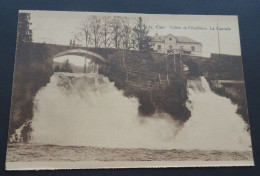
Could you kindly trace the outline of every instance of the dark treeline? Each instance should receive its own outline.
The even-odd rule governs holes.
[[[188,65],[190,70],[191,71],[193,75],[204,75],[209,80],[242,80],[244,79],[243,75],[243,71],[242,60],[241,56],[226,55],[222,54],[221,55],[217,54],[211,54],[211,57],[207,58],[203,57],[189,56],[184,57],[184,63]],[[188,60],[187,57],[191,57]]]
[[[18,43],[23,42],[32,42],[32,31],[29,27],[31,23],[30,22],[30,14],[28,13],[19,13],[18,19],[17,32],[17,41]]]
[[[68,59],[64,61],[65,62],[58,65],[57,64],[54,68],[54,72],[67,72],[72,73],[73,71],[72,72],[73,68],[72,70],[73,67],[70,63]]]

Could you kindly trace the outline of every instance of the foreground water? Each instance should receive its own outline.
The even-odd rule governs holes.
[[[238,151],[216,150],[182,150],[178,149],[166,150],[142,149],[133,149],[111,148],[104,148],[84,146],[68,146],[48,145],[26,144],[8,144],[7,155],[6,162],[20,162],[49,161],[69,161],[73,162],[80,161],[142,161],[206,161],[253,161],[252,152],[250,151]]]

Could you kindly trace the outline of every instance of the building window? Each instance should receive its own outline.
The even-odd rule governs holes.
[[[170,42],[172,39],[173,38],[169,38]]]
[[[191,51],[195,51],[195,47],[193,46],[191,46]]]
[[[172,50],[173,49],[172,45],[169,45],[169,50]]]
[[[161,50],[161,45],[157,45],[158,50]]]

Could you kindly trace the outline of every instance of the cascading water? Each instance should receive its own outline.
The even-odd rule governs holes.
[[[125,148],[171,148],[173,140],[178,128],[175,122],[166,114],[158,114],[156,117],[146,118],[138,116],[138,108],[139,104],[137,98],[128,98],[124,96],[122,91],[120,91],[105,77],[96,73],[81,74],[67,73],[55,73],[51,78],[51,82],[45,87],[40,90],[35,98],[35,106],[32,126],[33,130],[32,134],[33,142],[47,144],[70,145],[76,145]]]
[[[209,85],[207,81],[204,77],[201,77],[196,80],[188,80],[189,101],[187,102],[187,106],[191,112],[191,116],[189,120],[185,123],[183,128],[179,132],[175,139],[176,147],[184,149],[225,150],[251,150],[251,141],[249,133],[247,130],[247,126],[240,116],[236,113],[237,105],[232,104],[230,99],[216,95],[215,93],[211,91]]]
[[[236,105],[233,105],[229,99],[214,94],[210,89],[206,80],[202,77],[197,80],[188,80],[189,101],[187,103],[192,115],[184,125],[180,125],[167,114],[160,114],[156,113],[153,117],[147,118],[138,116],[138,108],[139,104],[137,98],[129,98],[124,96],[122,91],[120,91],[105,77],[96,72],[84,74],[76,73],[62,73],[60,72],[53,75],[49,84],[41,89],[37,94],[34,101],[35,108],[32,123],[32,142],[46,144],[95,146],[100,147],[133,148],[184,149],[191,149],[246,150],[250,149],[251,142],[249,134],[245,129],[245,124],[241,118],[236,113]]]

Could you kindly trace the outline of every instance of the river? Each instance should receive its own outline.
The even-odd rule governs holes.
[[[157,167],[177,167],[200,166],[215,166],[217,165],[221,166],[236,165],[253,165],[253,157],[251,151],[238,151],[216,150],[187,150],[175,149],[169,150],[141,149],[106,148],[83,146],[70,146],[26,144],[9,144],[7,152],[7,169],[51,169],[87,168],[97,168],[102,167],[106,168],[115,167]],[[114,161],[116,165],[112,165]]]

